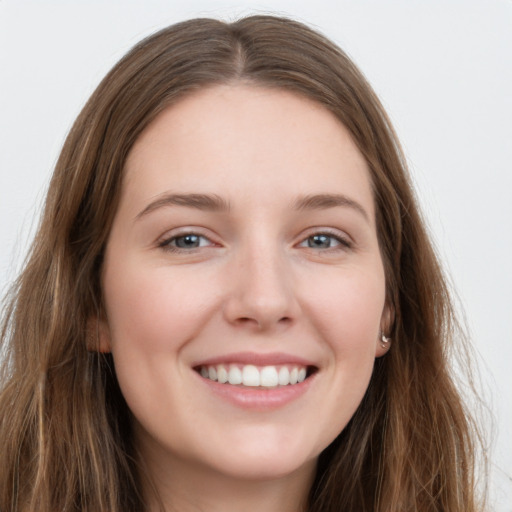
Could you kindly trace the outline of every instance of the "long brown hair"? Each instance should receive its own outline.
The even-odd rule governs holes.
[[[111,70],[88,101],[68,135],[51,181],[42,220],[23,272],[13,287],[2,329],[2,362],[0,405],[0,511],[5,512],[53,512],[57,511],[112,512],[144,511],[140,480],[145,472],[137,465],[131,432],[129,411],[118,387],[110,356],[90,349],[95,337],[87,320],[102,313],[100,278],[102,256],[119,198],[125,160],[136,138],[162,110],[197,89],[214,84],[243,82],[265,87],[285,89],[323,104],[347,127],[370,168],[375,201],[378,234],[386,275],[388,304],[394,313],[392,350],[376,362],[368,392],[350,423],[320,456],[316,479],[310,493],[309,511],[395,512],[432,511],[469,512],[480,510],[475,493],[474,428],[451,378],[449,354],[457,328],[447,286],[420,215],[397,138],[382,107],[366,80],[345,54],[330,41],[298,22],[270,16],[253,16],[231,23],[199,18],[172,26],[140,42]]]

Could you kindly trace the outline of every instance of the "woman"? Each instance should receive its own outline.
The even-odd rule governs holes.
[[[383,109],[361,74],[344,54],[324,37],[291,20],[257,15],[228,24],[213,20],[194,20],[172,26],[141,42],[107,75],[84,108],[67,138],[51,183],[42,222],[25,269],[17,283],[2,332],[5,357],[2,378],[0,444],[3,460],[0,472],[0,510],[12,511],[303,510],[313,511],[480,510],[475,490],[473,427],[451,378],[447,356],[453,337],[453,314],[444,279],[420,218],[399,145]]]

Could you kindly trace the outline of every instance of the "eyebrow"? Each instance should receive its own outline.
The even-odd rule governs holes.
[[[348,207],[354,210],[363,216],[366,221],[370,223],[370,216],[360,203],[342,194],[316,194],[314,195],[307,195],[297,199],[294,204],[294,208],[298,210],[315,210],[332,208],[337,207]]]
[[[138,219],[160,208],[170,206],[180,206],[202,210],[216,212],[222,212],[229,211],[230,207],[229,202],[215,194],[199,194],[195,193],[185,194],[177,194],[169,193],[158,197],[142,210],[135,218]],[[363,216],[364,219],[369,222],[369,216],[365,209],[356,201],[342,194],[316,194],[299,197],[294,203],[294,209],[299,210],[315,210],[332,208],[337,207],[348,207],[353,209]]]
[[[135,218],[138,219],[160,208],[170,206],[180,206],[208,211],[219,212],[228,211],[230,208],[229,203],[219,196],[214,194],[199,194],[195,193],[187,194],[176,194],[171,193],[160,196],[143,209]]]

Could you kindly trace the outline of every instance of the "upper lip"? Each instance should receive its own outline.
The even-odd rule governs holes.
[[[244,352],[239,352],[235,353],[230,353],[196,361],[192,366],[194,367],[205,366],[211,366],[221,364],[236,364],[260,366],[271,366],[288,364],[302,366],[316,366],[313,362],[304,358],[294,355],[281,352],[266,353]]]

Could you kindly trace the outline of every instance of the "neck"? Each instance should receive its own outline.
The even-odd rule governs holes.
[[[147,512],[238,512],[242,510],[246,512],[302,512],[306,510],[309,492],[315,475],[316,461],[312,461],[290,474],[273,478],[241,477],[227,475],[192,462],[174,459],[172,464],[159,461],[145,459],[145,468],[151,485],[146,485],[144,491],[148,503]]]

